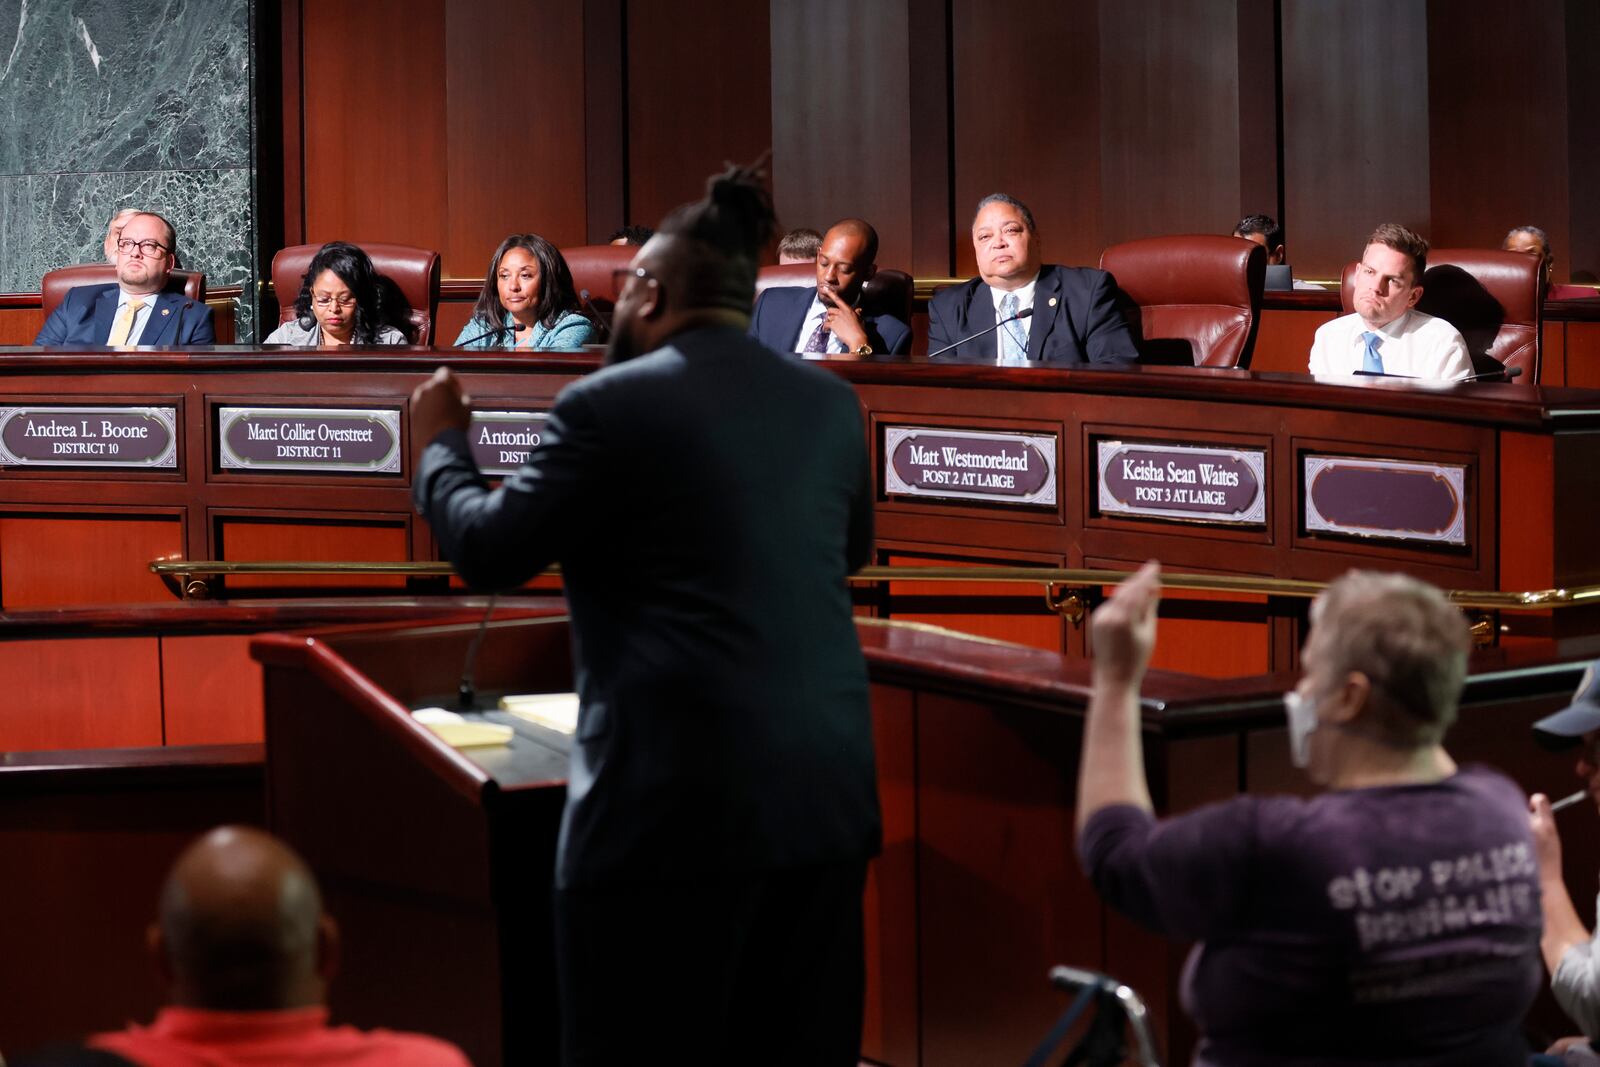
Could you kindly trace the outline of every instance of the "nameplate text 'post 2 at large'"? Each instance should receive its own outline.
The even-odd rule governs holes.
[[[886,495],[968,500],[1021,505],[1054,506],[1057,500],[1056,435],[923,427],[890,426],[884,429],[882,484]]]

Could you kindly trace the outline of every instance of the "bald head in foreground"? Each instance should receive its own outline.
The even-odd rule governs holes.
[[[858,1060],[863,1004],[862,896],[867,858],[878,848],[879,826],[866,675],[845,578],[872,555],[872,506],[865,432],[855,392],[835,375],[772,350],[747,336],[758,258],[774,226],[770,200],[754,174],[738,168],[711,180],[705,198],[673,211],[634,259],[618,292],[607,367],[567,385],[552,408],[542,441],[518,472],[491,490],[474,464],[465,434],[469,402],[446,370],[412,397],[413,437],[427,443],[414,484],[415,501],[446,556],[475,587],[511,587],[558,560],[571,613],[580,709],[557,860],[556,943],[566,1064],[633,1064],[693,1055],[698,1062],[854,1067]],[[671,976],[641,980],[640,961],[659,961]]]
[[[315,878],[297,854],[271,835],[245,827],[221,827],[203,836],[179,857],[162,888],[158,918],[147,934],[166,989],[168,1004],[149,1026],[95,1036],[89,1043],[148,1067],[197,1067],[223,1062],[245,1065],[301,1062],[360,1067],[383,1064],[405,1067],[465,1067],[467,1059],[455,1046],[427,1036],[329,1026],[325,995],[338,961],[337,925],[324,912]]]

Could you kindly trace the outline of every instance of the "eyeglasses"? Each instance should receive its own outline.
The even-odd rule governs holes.
[[[325,309],[331,306],[341,309],[353,306],[357,303],[357,299],[353,293],[346,293],[341,295],[323,294],[313,294],[312,302],[316,307]]]
[[[642,267],[633,267],[612,271],[612,291],[619,299],[625,287],[633,278],[646,279],[653,279],[654,277],[648,270]]]
[[[131,255],[137,248],[143,256],[152,257],[169,252],[169,248],[152,239],[138,241],[123,239],[116,243],[117,250],[123,255]]]

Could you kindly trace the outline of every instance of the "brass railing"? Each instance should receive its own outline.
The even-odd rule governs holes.
[[[204,598],[210,591],[203,579],[236,575],[269,576],[401,576],[411,578],[447,578],[455,572],[448,562],[267,561],[196,561],[167,559],[150,562],[150,569],[180,596]],[[1116,585],[1131,572],[1108,569],[1068,569],[1039,567],[867,566],[849,577],[855,584],[920,581],[1043,585],[1050,610],[1067,614],[1066,595]],[[1446,590],[1449,600],[1468,611],[1542,611],[1600,604],[1600,585],[1523,591]],[[1263,577],[1164,572],[1161,579],[1164,588],[1258,596],[1311,599],[1324,590],[1327,583]],[[559,568],[549,568],[544,575],[559,576]],[[192,591],[188,588],[191,580],[201,584]]]

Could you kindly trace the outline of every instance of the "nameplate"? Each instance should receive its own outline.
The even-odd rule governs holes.
[[[530,452],[541,443],[544,426],[548,419],[548,413],[525,411],[473,411],[468,432],[469,445],[480,471],[487,475],[509,475],[528,459]]]
[[[1465,465],[1431,464],[1395,460],[1329,456],[1304,456],[1303,461],[1303,488],[1306,531],[1325,532],[1367,537],[1465,546]]]
[[[1030,434],[918,427],[885,427],[883,486],[887,495],[970,500],[1019,505],[1054,505],[1057,500],[1056,456],[1057,439],[1055,434]]]
[[[1172,445],[1104,440],[1097,442],[1098,506],[1101,513],[1176,521],[1264,526],[1266,521],[1265,450],[1255,449]]]
[[[63,466],[109,468],[176,469],[177,413],[176,407],[120,406],[0,407],[0,467],[56,467]]]
[[[225,470],[247,472],[400,473],[400,409],[290,408],[222,407],[218,409],[219,431],[219,466]]]

